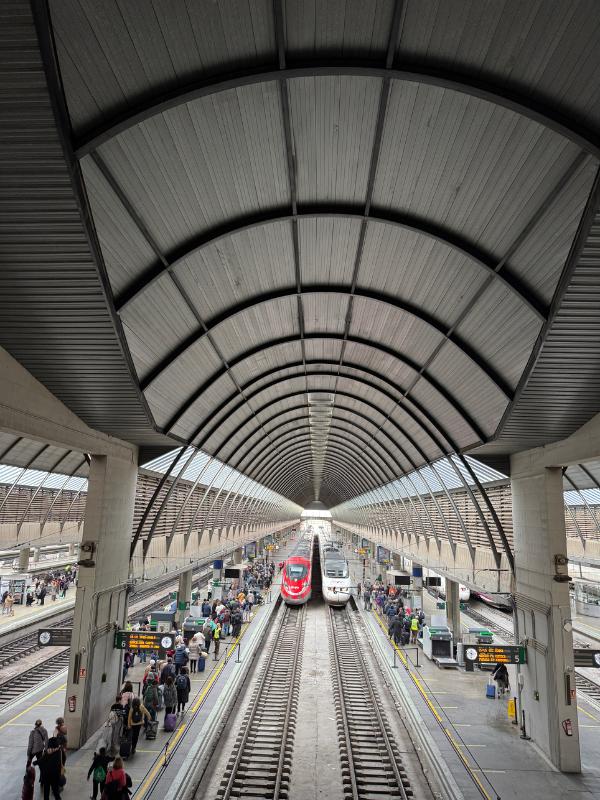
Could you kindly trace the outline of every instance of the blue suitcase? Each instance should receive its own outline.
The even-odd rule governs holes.
[[[486,698],[495,699],[496,695],[496,688],[495,684],[491,683],[488,683],[486,689]]]
[[[198,660],[197,668],[198,672],[202,672],[205,671],[206,659],[202,657],[201,656]]]

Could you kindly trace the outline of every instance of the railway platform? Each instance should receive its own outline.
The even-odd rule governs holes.
[[[582,774],[574,775],[560,772],[548,761],[535,744],[520,737],[520,730],[508,713],[508,699],[514,696],[517,685],[516,667],[508,666],[512,691],[503,698],[489,699],[485,695],[489,672],[476,670],[470,674],[461,669],[442,670],[426,658],[420,648],[417,656],[415,646],[395,647],[387,635],[387,621],[374,611],[366,612],[359,601],[359,609],[369,631],[375,657],[388,667],[389,685],[402,699],[402,712],[420,732],[424,749],[434,748],[446,764],[466,800],[520,799],[543,800],[550,796],[560,796],[572,800],[600,798],[600,769],[597,758],[600,741],[600,704],[583,693],[578,693],[577,708],[582,759]],[[425,613],[429,615],[437,610],[434,598],[425,592],[424,597]],[[461,624],[465,630],[474,624],[467,610],[461,614]],[[349,563],[354,574],[360,574],[355,560]]]
[[[136,798],[148,800],[178,797],[178,786],[183,785],[191,769],[205,757],[197,750],[208,743],[208,731],[220,725],[222,705],[239,687],[251,666],[257,646],[276,606],[279,589],[278,575],[265,604],[258,607],[251,623],[244,625],[239,640],[223,639],[217,662],[211,648],[204,672],[190,675],[191,691],[186,713],[178,716],[178,726],[173,733],[162,731],[164,710],[157,714],[161,724],[155,741],[146,741],[142,733],[135,755],[126,761],[126,770],[131,775]],[[66,691],[66,670],[64,669],[50,679],[0,711],[0,769],[4,778],[3,797],[20,797],[25,764],[28,737],[36,719],[41,718],[50,735],[57,717],[63,715]],[[79,800],[90,795],[92,786],[87,781],[87,772],[92,761],[94,750],[102,736],[102,727],[93,734],[81,749],[69,753],[66,767],[67,783],[62,794],[63,800]],[[136,692],[147,665],[137,659],[126,678],[132,681]]]
[[[37,622],[42,622],[54,616],[60,611],[68,611],[74,607],[76,590],[72,585],[64,598],[58,598],[53,602],[49,597],[43,605],[34,604],[36,605],[29,606],[18,604],[13,605],[13,615],[0,614],[0,635],[4,635],[13,631],[20,630],[23,626],[27,626]]]

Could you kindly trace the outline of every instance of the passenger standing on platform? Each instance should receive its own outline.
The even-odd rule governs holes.
[[[208,600],[208,599],[205,598],[202,605],[202,615],[205,619],[206,618],[210,617],[212,609],[211,610],[211,605]]]
[[[125,711],[121,703],[121,695],[116,695],[116,701],[111,707],[105,727],[106,731],[103,738],[106,743],[106,748],[109,754],[113,757],[118,754],[120,741],[124,727],[127,727],[127,719],[124,715]]]
[[[136,695],[133,691],[133,687],[131,681],[126,681],[121,691],[121,706],[128,711],[131,704],[133,700]]]
[[[10,616],[14,616],[14,611],[13,607],[14,603],[14,598],[12,594],[8,592],[4,601],[4,610],[6,615]]]
[[[136,697],[133,701],[132,706],[129,712],[127,723],[127,727],[131,732],[131,756],[135,753],[142,725],[144,724],[144,719],[155,719],[155,714],[153,717],[148,709],[141,703],[140,699]],[[114,763],[113,770],[116,764],[121,759],[117,758]],[[107,775],[107,783],[109,779]]]
[[[200,653],[203,648],[202,644],[204,639],[202,633],[196,633],[189,642],[189,657],[190,673],[195,673],[197,669],[197,664]]]
[[[38,596],[39,600],[39,604],[43,606],[45,603],[45,597],[47,592],[46,587],[44,583],[41,583],[39,590],[39,594]]]
[[[106,776],[108,769],[108,765],[112,759],[107,753],[105,747],[100,747],[97,753],[95,751],[92,763],[87,774],[87,781],[93,776],[93,787],[91,800],[96,800],[99,787],[101,796],[105,787]]]
[[[203,635],[205,640],[205,650],[208,654],[210,649],[210,645],[212,640],[213,628],[210,618],[207,618],[202,630]]]
[[[165,707],[165,719],[167,715],[175,713],[178,699],[177,690],[174,684],[174,680],[172,676],[169,676],[164,686],[163,692],[163,696]]]
[[[46,747],[48,742],[48,735],[47,731],[44,727],[41,719],[37,719],[34,727],[31,731],[29,737],[27,753],[27,763],[30,764],[35,759],[40,757]]]
[[[55,800],[60,800],[62,777],[64,766],[64,752],[57,739],[53,737],[49,739],[47,747],[42,755],[38,760],[41,775],[40,782],[43,789],[43,796],[44,800],[50,800],[51,789]]]
[[[56,721],[56,726],[53,733],[53,737],[58,741],[60,746],[63,750],[66,756],[67,742],[67,727],[64,718],[60,717]]]
[[[221,626],[219,622],[216,622],[213,632],[214,652],[215,652],[214,659],[216,661],[218,661],[219,657],[220,644],[221,634]]]
[[[176,668],[171,657],[169,657],[166,664],[163,667],[160,673],[160,683],[164,685],[168,677],[171,676],[174,678],[176,674]],[[149,683],[149,677],[148,680]]]
[[[189,660],[188,652],[189,652],[182,639],[176,646],[174,660],[176,675],[178,675],[184,667],[186,667]]]
[[[146,710],[153,722],[156,718],[156,714],[159,706],[158,688],[154,681],[148,680],[146,689],[143,698],[143,704],[142,708]],[[136,697],[132,704],[132,708],[135,703]],[[131,716],[131,710],[130,712],[130,718]]]
[[[361,596],[361,584],[362,583],[358,582],[357,587],[357,597],[360,598]]]
[[[103,799],[106,795],[107,800],[120,800],[128,796],[127,789],[127,777],[124,768],[123,761],[119,756],[114,760],[112,768],[107,772],[105,787],[103,794]]]
[[[229,608],[225,608],[221,614],[222,632],[222,636],[225,637],[230,634],[231,626],[231,613]]]
[[[364,603],[364,609],[370,612],[372,607],[371,602],[371,590],[370,586],[366,585],[364,589],[363,597]]]
[[[53,602],[56,601],[58,592],[57,584],[57,580],[53,580],[50,585],[50,592],[51,598]]]
[[[417,616],[413,616],[410,622],[411,644],[416,644],[419,628],[419,622]]]
[[[237,638],[241,635],[242,621],[242,615],[238,607],[233,611],[231,619],[232,629],[232,634],[233,638]]]
[[[191,685],[189,677],[187,673],[187,668],[183,667],[180,673],[175,680],[175,686],[177,693],[177,713],[185,713],[185,707],[189,699],[189,695],[191,690]]]

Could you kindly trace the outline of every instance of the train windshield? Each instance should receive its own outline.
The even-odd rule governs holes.
[[[303,578],[307,575],[307,567],[301,564],[287,564],[287,574],[290,579],[295,580],[299,580]]]
[[[326,562],[326,573],[327,577],[336,578],[348,578],[348,570],[347,565],[345,561],[335,561],[327,559]]]

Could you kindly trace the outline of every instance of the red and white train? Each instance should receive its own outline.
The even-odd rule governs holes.
[[[284,601],[290,605],[301,605],[307,602],[311,597],[312,579],[313,533],[309,532],[302,532],[292,555],[286,559],[282,572],[281,595]]]

